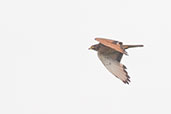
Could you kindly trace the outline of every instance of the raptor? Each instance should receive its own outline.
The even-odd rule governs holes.
[[[127,69],[126,66],[120,63],[123,56],[123,54],[128,55],[126,51],[126,49],[136,47],[143,47],[143,45],[123,45],[123,43],[118,41],[109,39],[101,38],[95,38],[99,43],[100,44],[93,45],[88,49],[91,49],[97,51],[98,56],[101,61],[108,70],[110,72],[125,83],[125,84],[129,84],[130,80],[130,78],[126,70]]]

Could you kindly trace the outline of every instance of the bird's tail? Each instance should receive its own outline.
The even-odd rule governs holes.
[[[143,47],[143,45],[123,45],[124,50],[125,49],[137,47]]]

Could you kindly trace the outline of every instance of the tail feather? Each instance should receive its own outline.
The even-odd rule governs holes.
[[[123,45],[124,50],[125,49],[137,47],[143,47],[143,45]]]

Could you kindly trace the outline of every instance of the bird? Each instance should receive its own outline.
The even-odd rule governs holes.
[[[126,49],[131,48],[138,47],[142,47],[145,45],[123,45],[123,43],[119,41],[109,39],[105,38],[96,38],[94,39],[100,43],[93,45],[88,49],[97,51],[98,58],[100,59],[103,64],[107,69],[110,72],[115,76],[120,79],[123,83],[128,84],[130,83],[130,77],[127,72],[126,69],[127,69],[126,66],[120,63],[123,56],[124,55],[128,55],[128,52],[127,54]]]

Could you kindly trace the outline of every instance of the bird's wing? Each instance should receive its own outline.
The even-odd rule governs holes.
[[[130,76],[129,78],[128,74],[126,70],[126,67],[122,64],[120,63],[120,59],[121,59],[123,54],[118,52],[116,53],[107,54],[101,53],[99,51],[98,56],[100,60],[101,60],[104,65],[108,70],[109,71],[114,75],[125,83],[129,84],[130,80]]]
[[[117,41],[103,38],[95,38],[95,40],[96,40],[102,44],[115,50],[119,52],[127,55],[127,53],[123,47],[122,49],[122,42]]]

